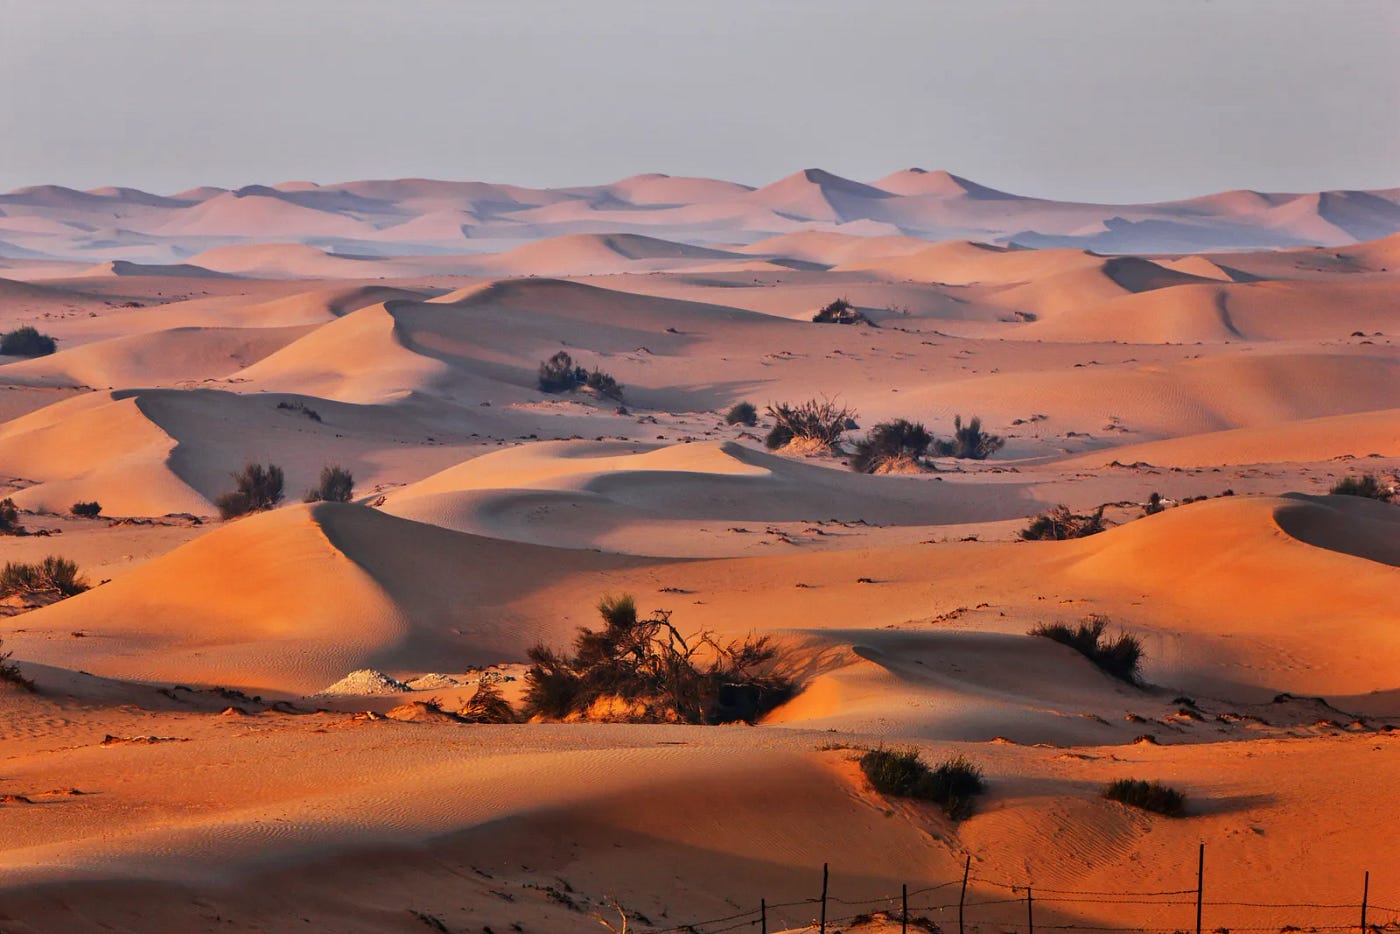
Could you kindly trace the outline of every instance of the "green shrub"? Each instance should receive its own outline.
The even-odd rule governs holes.
[[[0,570],[0,597],[15,595],[31,595],[55,593],[62,597],[72,596],[90,589],[87,580],[81,577],[76,563],[66,558],[50,555],[37,564],[7,562]]]
[[[0,535],[24,535],[25,531],[18,518],[19,514],[18,508],[11,497],[0,500]]]
[[[250,462],[241,471],[231,474],[237,486],[235,490],[221,495],[214,501],[221,517],[226,520],[252,512],[270,509],[276,506],[283,498],[284,476],[282,469],[272,463],[265,466]]]
[[[71,515],[89,518],[95,518],[99,516],[101,512],[101,504],[95,501],[87,502],[74,502],[70,508]]]
[[[784,403],[768,406],[766,412],[774,420],[775,426],[764,443],[771,449],[775,449],[794,441],[805,441],[831,448],[836,447],[849,422],[855,418],[855,412],[828,399],[812,399],[795,405]]]
[[[1376,476],[1369,474],[1358,477],[1349,476],[1344,478],[1331,488],[1330,493],[1334,495],[1346,495],[1367,498],[1385,502],[1389,502],[1394,494],[1393,490],[1384,486]]]
[[[1083,655],[1108,674],[1131,684],[1137,684],[1143,652],[1140,640],[1130,633],[1120,632],[1115,639],[1104,638],[1110,619],[1100,615],[1089,615],[1075,627],[1060,623],[1036,625],[1028,634],[1050,639],[1074,649]]]
[[[874,473],[882,468],[905,462],[916,462],[924,456],[933,440],[922,424],[900,419],[878,424],[872,428],[866,438],[855,442],[855,453],[851,460],[851,469],[863,473]]]
[[[349,502],[353,495],[354,481],[351,473],[338,465],[327,465],[321,470],[318,485],[307,492],[304,498],[304,502]]]
[[[24,326],[0,336],[0,355],[34,357],[49,355],[55,353],[57,348],[55,339],[38,331],[33,326]]]
[[[975,416],[964,426],[961,416],[957,415],[954,420],[955,434],[952,440],[940,440],[935,443],[935,451],[938,456],[980,460],[985,459],[1005,445],[1004,438],[982,431],[980,418]]]
[[[1025,540],[1064,540],[1081,538],[1104,531],[1106,527],[1103,517],[1104,507],[1100,506],[1092,515],[1084,515],[1071,513],[1066,506],[1060,505],[1046,513],[1039,515],[1024,529],[1020,531],[1020,537]]]
[[[1103,797],[1144,810],[1173,817],[1180,816],[1184,811],[1186,800],[1185,794],[1175,789],[1155,781],[1123,779],[1113,782],[1104,788]]]
[[[17,663],[10,661],[12,653],[3,651],[3,639],[0,639],[0,684],[7,685],[32,693],[37,690],[36,684],[22,674]]]
[[[741,425],[754,428],[758,422],[758,415],[756,407],[748,401],[741,401],[733,406],[724,417],[727,425]]]
[[[708,631],[684,637],[671,622],[671,613],[660,609],[647,618],[639,618],[634,599],[606,597],[597,606],[605,627],[595,630],[580,628],[570,656],[538,644],[527,652],[531,665],[526,674],[525,714],[557,719],[589,716],[600,701],[620,709],[607,717],[639,722],[717,723],[754,720],[791,696],[788,681],[761,673],[776,655],[766,638],[748,638],[722,645]]]
[[[971,814],[975,796],[986,790],[981,770],[964,756],[955,756],[930,769],[922,760],[917,750],[894,751],[881,748],[867,752],[860,758],[860,768],[877,792],[888,796],[909,797],[933,802],[941,806],[949,816],[960,819]]]

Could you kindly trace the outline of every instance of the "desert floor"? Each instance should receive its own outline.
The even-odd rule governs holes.
[[[0,689],[0,931],[566,931],[628,926],[628,930],[755,930],[762,898],[771,931],[810,929],[827,862],[833,919],[896,908],[904,884],[918,913],[951,931],[967,859],[969,931],[1025,931],[1029,884],[1038,929],[1194,930],[1198,845],[1205,843],[1205,929],[1279,931],[1354,928],[1368,871],[1371,924],[1400,923],[1400,506],[1327,492],[1343,476],[1400,472],[1400,235],[1339,247],[1141,257],[811,232],[704,250],[633,235],[563,235],[487,256],[343,260],[307,246],[225,247],[181,267],[15,259],[0,271],[0,331],[30,323],[60,340],[53,356],[0,359],[0,485],[31,535],[0,538],[4,561],[73,558],[94,587],[62,602],[7,600],[0,637],[38,693]],[[460,702],[491,671],[518,702],[527,647],[565,644],[608,592],[671,611],[682,630],[771,635],[801,692],[756,726],[453,722],[411,702]],[[765,450],[759,428],[725,425],[729,406],[799,401],[838,397],[862,427],[904,416],[948,438],[956,415],[979,418],[1007,444],[985,462],[942,458],[919,474],[857,475],[836,456]],[[966,821],[871,790],[852,757],[874,746],[916,746],[930,762],[961,752],[984,768],[989,790]],[[1100,613],[1143,639],[1145,687],[1116,682],[1073,651],[1027,631]],[[288,501],[278,509],[221,522],[213,503],[249,460],[285,468]],[[622,382],[625,402],[538,390],[536,365],[560,349]],[[1156,817],[1104,799],[1099,790],[1114,778],[1158,779],[1187,792],[1185,817]],[[1019,541],[1028,520],[1060,503],[1081,514],[1106,504],[1107,532],[1070,542]],[[353,503],[300,503],[325,464],[343,464],[357,480]],[[318,693],[363,668],[417,687],[363,696]],[[845,296],[872,324],[813,324],[814,310]],[[100,501],[100,519],[69,516],[74,501]],[[881,916],[831,930],[898,930]],[[1169,508],[1143,515],[1154,491]]]

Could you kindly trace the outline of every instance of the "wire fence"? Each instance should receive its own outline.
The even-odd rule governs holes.
[[[740,931],[836,934],[851,924],[879,922],[885,930],[986,934],[1032,934],[1036,931],[1129,932],[1144,934],[1243,934],[1247,932],[1304,932],[1355,931],[1373,934],[1400,934],[1400,907],[1371,903],[1370,872],[1364,874],[1355,900],[1330,902],[1271,902],[1207,898],[1204,848],[1201,844],[1197,864],[1197,884],[1194,888],[1151,891],[1096,891],[1041,888],[973,875],[969,855],[961,879],[866,899],[847,899],[830,894],[829,865],[822,866],[821,895],[773,904],[761,898],[755,907],[730,915],[666,927],[646,927],[647,934],[722,934]],[[1144,918],[1138,923],[1128,923],[1130,915]],[[1116,923],[1099,924],[1107,916]]]

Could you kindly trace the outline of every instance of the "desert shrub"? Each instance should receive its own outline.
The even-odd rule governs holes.
[[[72,503],[70,509],[70,513],[75,516],[90,518],[95,518],[99,516],[101,512],[101,504],[95,501],[87,502],[80,502]]]
[[[1394,491],[1385,487],[1378,478],[1370,474],[1365,474],[1358,477],[1350,476],[1344,478],[1331,488],[1330,493],[1334,495],[1346,495],[1367,498],[1385,502],[1390,501]]]
[[[1137,684],[1143,652],[1140,640],[1130,633],[1121,632],[1114,638],[1104,638],[1110,620],[1105,616],[1094,614],[1087,617],[1074,627],[1062,623],[1040,624],[1030,631],[1030,635],[1047,638],[1070,647],[1082,654],[1107,674],[1132,684]]]
[[[1164,511],[1164,507],[1160,493],[1154,491],[1150,496],[1148,502],[1144,508],[1144,516],[1153,515]]]
[[[55,339],[38,331],[33,326],[24,326],[0,335],[0,355],[35,357],[53,354],[57,350]]]
[[[255,511],[271,509],[283,499],[284,477],[282,469],[274,464],[263,465],[249,462],[241,471],[231,474],[236,484],[236,489],[218,497],[215,502],[222,519],[229,519]]]
[[[475,723],[510,723],[515,721],[515,713],[497,685],[483,680],[464,707],[459,712],[457,716]]]
[[[76,563],[66,558],[50,555],[37,564],[7,562],[0,570],[0,597],[15,595],[57,594],[62,597],[69,597],[90,589],[87,580],[81,577]]]
[[[717,723],[754,720],[791,696],[788,681],[762,673],[776,655],[766,638],[751,637],[723,644],[706,631],[686,637],[671,622],[671,612],[662,610],[640,619],[632,597],[605,597],[597,607],[605,626],[597,630],[580,628],[570,656],[538,644],[527,652],[531,665],[526,674],[525,713],[554,719],[598,717],[643,722]]]
[[[855,324],[860,323],[873,324],[863,313],[859,311],[844,298],[839,298],[822,308],[813,315],[812,321],[816,323]]]
[[[1072,514],[1067,507],[1060,505],[1032,520],[1026,528],[1019,532],[1021,539],[1033,541],[1077,539],[1102,532],[1106,528],[1103,516],[1104,507],[1100,506],[1092,515]]]
[[[855,453],[851,460],[851,469],[863,473],[871,473],[904,462],[915,462],[924,456],[933,440],[922,424],[901,419],[875,425],[865,438],[855,442]]]
[[[1104,797],[1133,807],[1168,816],[1180,816],[1184,810],[1186,799],[1185,793],[1155,781],[1122,779],[1113,782],[1106,786],[1103,792]]]
[[[575,366],[571,355],[564,351],[559,351],[548,360],[539,364],[538,375],[538,385],[542,391],[550,393],[560,393],[573,390],[582,385],[588,374],[582,367]]]
[[[34,682],[24,676],[20,670],[17,663],[10,661],[12,653],[3,651],[3,639],[0,639],[0,685],[8,685],[29,692],[35,692],[37,688]]]
[[[741,401],[733,406],[724,417],[727,425],[741,425],[749,427],[757,426],[758,420],[758,415],[756,407],[752,403],[745,401]]]
[[[935,451],[939,456],[963,459],[985,459],[1003,447],[1005,442],[1004,438],[983,431],[980,417],[974,416],[964,425],[960,415],[956,415],[954,421],[955,432],[952,440],[940,440],[935,443]]]
[[[986,788],[980,768],[962,756],[951,757],[932,769],[924,763],[916,749],[900,751],[876,749],[867,752],[860,758],[860,768],[877,792],[889,796],[910,797],[939,804],[952,818],[963,818],[971,813],[975,797]]]
[[[299,412],[313,421],[320,423],[324,420],[317,411],[307,406],[301,402],[296,402],[278,401],[276,408],[280,410],[285,410]]]
[[[613,376],[596,368],[587,374],[584,380],[584,386],[601,396],[621,402],[623,395],[623,388]]]
[[[11,498],[0,499],[0,535],[24,535],[25,531],[18,518],[19,514],[17,506]]]
[[[772,450],[794,441],[806,441],[828,447],[836,447],[841,436],[847,429],[847,422],[855,417],[855,412],[828,399],[811,399],[805,402],[794,405],[783,403],[767,406],[766,414],[775,421],[775,426],[764,443]]]
[[[338,465],[328,465],[322,468],[317,486],[307,491],[304,502],[348,502],[353,495],[354,481],[351,473]]]

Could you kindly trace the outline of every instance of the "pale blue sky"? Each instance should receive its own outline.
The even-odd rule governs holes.
[[[995,187],[1049,197],[1120,201],[1174,198],[1234,187],[1287,190],[1400,186],[1400,3],[1395,0],[932,0],[671,2],[667,0],[384,0],[0,0],[0,190],[47,182],[83,187],[121,183],[167,193],[195,185],[420,176],[556,185],[600,183],[643,171],[707,175],[759,185],[809,165],[866,181],[908,165],[948,169]]]

